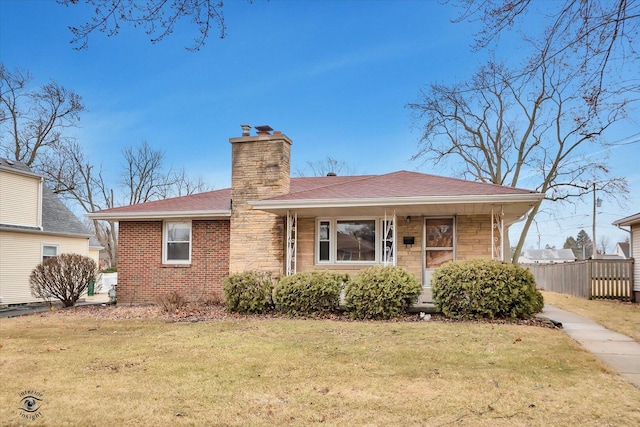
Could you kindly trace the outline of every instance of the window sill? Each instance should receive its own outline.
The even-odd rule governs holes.
[[[180,264],[172,263],[163,263],[162,265],[161,263],[161,268],[189,268],[193,265],[190,263],[184,263],[186,264],[178,263]]]

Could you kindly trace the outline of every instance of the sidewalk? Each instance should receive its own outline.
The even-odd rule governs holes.
[[[562,323],[563,331],[603,362],[640,390],[640,344],[629,337],[609,330],[597,323],[591,320],[574,313],[560,309],[554,306],[546,304],[543,311],[539,316],[548,318]]]

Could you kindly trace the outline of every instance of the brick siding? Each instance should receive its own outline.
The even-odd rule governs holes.
[[[119,227],[119,254],[117,298],[119,304],[147,304],[156,303],[158,298],[175,290],[191,301],[203,301],[222,298],[222,282],[229,273],[229,220],[193,220],[192,225],[192,263],[188,265],[168,265],[162,263],[162,243],[163,221],[121,221]]]

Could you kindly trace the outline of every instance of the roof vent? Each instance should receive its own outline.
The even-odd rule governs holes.
[[[328,177],[333,176],[337,176],[335,172],[328,172],[326,176]]]
[[[274,130],[268,125],[263,125],[261,126],[255,126],[255,128],[258,132],[258,135],[270,135],[270,132]]]

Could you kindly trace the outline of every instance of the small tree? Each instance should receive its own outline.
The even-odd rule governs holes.
[[[29,279],[31,294],[35,297],[42,298],[48,301],[56,299],[62,302],[65,307],[73,307],[82,294],[86,292],[90,281],[95,280],[97,269],[96,263],[91,258],[76,254],[63,254],[56,257],[48,258],[34,268]]]

